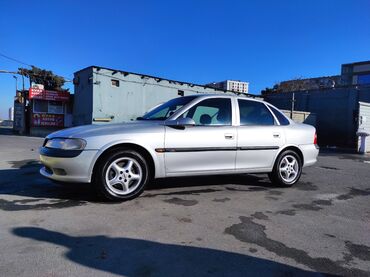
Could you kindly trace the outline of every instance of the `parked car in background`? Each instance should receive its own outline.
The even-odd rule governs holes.
[[[273,184],[290,187],[299,180],[303,167],[315,164],[319,151],[317,146],[315,128],[309,125],[295,123],[289,119],[275,107],[265,102],[241,96],[227,95],[201,95],[178,97],[162,104],[133,122],[109,125],[90,125],[66,129],[53,133],[46,137],[44,144],[40,151],[40,158],[44,166],[40,171],[42,175],[51,179],[64,182],[81,182],[92,183],[99,194],[110,200],[127,200],[139,196],[150,181],[156,178],[220,174],[267,173]]]

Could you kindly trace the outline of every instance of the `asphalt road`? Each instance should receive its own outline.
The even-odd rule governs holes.
[[[287,189],[272,187],[265,175],[249,175],[170,179],[157,181],[148,188],[140,198],[124,203],[102,203],[97,201],[88,185],[74,184],[62,186],[53,183],[40,176],[37,150],[43,139],[6,135],[0,135],[0,276],[101,276],[110,275],[143,276],[305,276],[329,274],[351,276],[370,276],[370,162],[370,158],[357,155],[332,153],[321,154],[317,165],[305,169],[300,182],[295,187]]]

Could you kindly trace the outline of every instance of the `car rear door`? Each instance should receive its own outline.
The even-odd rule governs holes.
[[[235,168],[236,144],[236,126],[233,126],[233,105],[232,98],[218,97],[204,99],[192,106],[179,117],[185,117],[192,118],[195,122],[195,126],[186,127],[181,129],[168,126],[165,127],[165,162],[167,175],[187,175],[207,173],[222,173],[233,172]]]
[[[238,113],[239,124],[237,132],[238,134],[237,144],[238,150],[236,156],[236,170],[241,171],[245,170],[254,171],[262,171],[271,168],[280,147],[284,146],[285,138],[284,131],[282,126],[278,125],[274,117],[266,105],[262,102],[244,99],[238,99],[237,103],[239,108]]]

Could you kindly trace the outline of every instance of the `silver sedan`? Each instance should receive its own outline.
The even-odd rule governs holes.
[[[108,200],[127,200],[139,196],[150,181],[156,178],[203,175],[252,173],[267,173],[273,183],[280,186],[291,186],[299,180],[303,167],[316,163],[318,151],[315,127],[293,122],[276,108],[268,103],[240,96],[226,95],[206,95],[202,94],[173,99],[155,108],[134,122],[108,125],[90,125],[71,128],[53,133],[46,137],[44,144],[40,149],[40,158],[44,166],[40,171],[43,176],[60,182],[80,182],[91,183],[99,194]]]

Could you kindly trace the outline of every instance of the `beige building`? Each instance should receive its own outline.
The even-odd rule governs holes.
[[[215,82],[207,84],[206,85],[206,86],[216,88],[216,89],[232,91],[237,92],[244,93],[248,94],[249,84],[248,82],[244,82],[237,80],[224,80],[226,81],[219,82]]]

